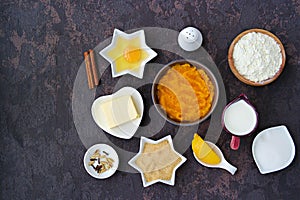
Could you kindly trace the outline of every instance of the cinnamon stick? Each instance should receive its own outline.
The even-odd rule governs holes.
[[[88,52],[84,52],[84,56],[86,68],[87,77],[88,81],[88,85],[89,89],[95,88],[94,87],[94,86],[92,78],[92,73],[90,63],[89,53]]]
[[[99,82],[97,71],[95,59],[94,55],[94,51],[90,49],[89,52],[89,56],[90,54],[92,68],[94,83],[96,86],[100,83]]]

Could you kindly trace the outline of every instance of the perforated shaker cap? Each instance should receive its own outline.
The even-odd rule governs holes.
[[[199,48],[202,44],[203,39],[202,36],[201,32],[197,29],[193,27],[186,27],[179,33],[178,38],[178,42],[180,47],[186,51],[194,51]]]

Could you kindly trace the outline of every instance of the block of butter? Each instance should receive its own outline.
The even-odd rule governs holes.
[[[106,123],[109,128],[113,128],[133,120],[139,117],[139,115],[137,111],[131,96],[129,95],[125,95],[120,97],[114,98],[105,102],[100,105],[100,108],[105,115],[105,119]]]

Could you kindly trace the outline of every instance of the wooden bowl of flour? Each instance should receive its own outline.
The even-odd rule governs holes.
[[[228,62],[231,70],[236,77],[241,81],[246,84],[253,86],[263,86],[269,84],[277,79],[282,72],[285,65],[286,60],[286,56],[284,48],[280,40],[273,34],[268,31],[261,29],[250,29],[241,33],[234,39],[229,48],[228,55]],[[262,41],[267,41],[271,43],[262,44]],[[252,54],[251,52],[256,52]]]

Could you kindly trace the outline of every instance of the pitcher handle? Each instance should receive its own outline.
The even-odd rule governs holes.
[[[230,144],[231,149],[236,150],[238,150],[240,143],[240,138],[236,136],[232,136]]]

